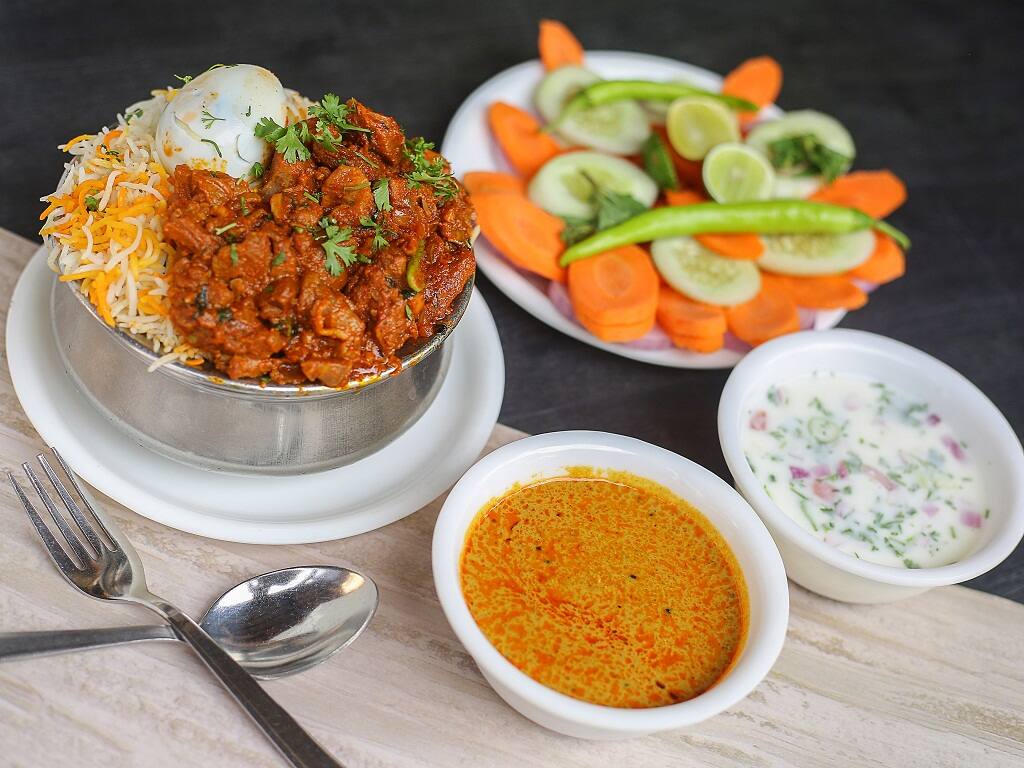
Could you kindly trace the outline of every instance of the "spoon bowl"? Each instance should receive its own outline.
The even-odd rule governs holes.
[[[355,640],[370,622],[379,603],[379,594],[375,582],[360,573],[340,567],[306,566],[285,569],[264,574],[236,586],[223,594],[210,608],[200,622],[205,630],[252,675],[266,680],[298,673],[320,663]]]

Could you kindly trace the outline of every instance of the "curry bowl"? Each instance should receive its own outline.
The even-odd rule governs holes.
[[[290,386],[269,384],[256,380],[230,380],[210,371],[172,362],[151,369],[160,357],[146,344],[123,330],[109,326],[75,286],[54,281],[51,296],[53,330],[67,375],[106,418],[147,448],[184,463],[216,471],[288,475],[325,470],[349,464],[371,454],[398,437],[427,410],[439,390],[451,360],[446,341],[463,316],[473,293],[472,279],[454,302],[451,314],[432,337],[402,350],[399,364],[383,372],[337,389],[320,385]]]
[[[603,740],[626,738],[689,726],[704,720],[741,701],[768,674],[784,644],[789,608],[787,580],[780,555],[766,528],[743,498],[713,473],[676,454],[633,438],[598,432],[576,431],[537,435],[503,446],[475,464],[451,491],[441,511],[433,534],[432,559],[435,585],[442,608],[455,633],[497,694],[523,715],[546,728],[574,737]],[[642,478],[661,486],[699,510],[730,548],[745,584],[749,610],[745,638],[724,673],[708,689],[687,700],[660,706],[633,708],[598,704],[570,695],[538,682],[500,652],[481,628],[470,609],[462,580],[462,556],[471,527],[481,510],[512,489],[541,480],[564,477],[578,467],[592,467]]]

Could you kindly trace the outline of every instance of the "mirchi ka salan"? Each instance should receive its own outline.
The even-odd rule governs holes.
[[[275,148],[268,168],[253,179],[236,179],[222,172],[179,166],[173,171],[164,234],[176,251],[168,293],[171,319],[179,334],[231,378],[267,377],[277,384],[315,382],[333,387],[396,364],[396,354],[406,342],[431,336],[473,274],[473,208],[441,158],[424,139],[407,139],[395,119],[375,112],[353,99],[344,103],[330,94],[310,108],[309,119],[286,127],[268,119],[256,128]]]
[[[470,612],[487,639],[514,665],[541,684],[578,699],[611,707],[646,708],[685,702],[714,686],[733,665],[745,642],[749,613],[745,579],[726,541],[701,512],[662,486],[625,472],[605,472],[580,467],[564,477],[554,477],[512,489],[480,510],[467,532],[460,564],[461,588]]]

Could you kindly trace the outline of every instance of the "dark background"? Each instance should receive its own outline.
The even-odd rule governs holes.
[[[181,3],[0,2],[0,226],[34,238],[40,198],[55,187],[63,160],[55,145],[78,133],[95,131],[123,107],[183,73],[196,74],[215,63],[250,62],[272,68],[286,85],[314,96],[327,91],[356,96],[376,109],[396,116],[409,132],[440,140],[455,108],[479,83],[510,65],[535,56],[536,21],[545,16],[563,20],[592,49],[624,49],[670,56],[723,73],[752,55],[771,54],[785,67],[782,108],[813,107],[837,116],[856,137],[859,168],[892,168],[909,186],[910,200],[891,220],[914,239],[907,277],[883,289],[842,324],[892,336],[934,354],[970,377],[1000,407],[1019,434],[1024,423],[1024,360],[1024,222],[1024,146],[1021,141],[1024,95],[1024,5],[1016,2],[823,2],[819,0],[715,0],[711,2],[485,2],[458,4],[408,0],[314,3],[295,2]],[[609,355],[560,335],[514,306],[481,276],[478,282],[495,315],[504,347],[508,381],[501,421],[530,432],[583,428],[627,433],[674,450],[728,477],[716,435],[716,404],[727,373],[656,368]],[[1024,602],[1024,547],[1008,561],[971,585]]]

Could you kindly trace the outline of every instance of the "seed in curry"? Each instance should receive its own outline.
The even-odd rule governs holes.
[[[481,510],[468,530],[461,561],[461,585],[471,614],[491,643],[514,665],[540,683],[578,699],[613,707],[640,708],[663,706],[688,700],[711,688],[731,666],[743,645],[748,621],[746,586],[738,565],[723,537],[697,509],[661,486],[634,475],[579,469],[564,477],[548,479],[514,489]]]

